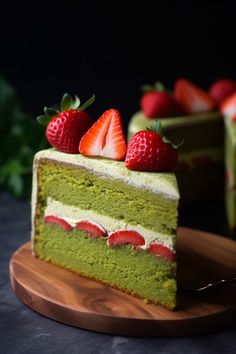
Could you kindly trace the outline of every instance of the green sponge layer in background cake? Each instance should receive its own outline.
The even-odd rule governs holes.
[[[83,219],[87,209],[87,211],[108,217],[114,221],[121,220],[117,224],[125,222],[132,230],[132,226],[141,226],[151,233],[161,235],[174,250],[177,222],[179,193],[174,173],[152,173],[131,171],[125,168],[124,163],[106,159],[95,159],[87,158],[81,155],[72,155],[60,153],[52,149],[39,152],[35,157],[32,202],[32,217],[33,229],[32,233],[34,248],[34,252],[37,257],[116,287],[127,292],[155,303],[159,303],[169,308],[174,308],[176,301],[176,263],[161,257],[155,256],[145,249],[135,250],[129,245],[109,247],[106,238],[95,239],[87,236],[85,232],[80,231],[75,228],[71,231],[66,232],[57,225],[48,224],[44,220],[45,211],[50,206],[59,205],[63,214],[63,204],[66,210],[78,210],[78,218],[80,217],[79,210],[83,210]]]
[[[224,120],[225,126],[225,173],[226,179],[225,188],[225,196],[226,208],[228,223],[231,229],[235,231],[236,229],[236,122],[232,121],[227,116]]]
[[[180,143],[183,139],[183,144],[178,150],[178,164],[175,172],[177,177],[181,195],[181,202],[193,202],[201,200],[213,200],[217,199],[223,195],[224,172],[223,165],[223,120],[221,115],[217,112],[207,112],[192,115],[160,119],[164,132],[169,139],[175,143]],[[128,132],[129,138],[138,131],[145,130],[153,124],[154,120],[146,118],[141,111],[133,115],[128,126]]]
[[[155,256],[143,250],[136,251],[127,245],[116,247],[108,247],[106,243],[106,239],[89,237],[83,232],[76,229],[70,232],[66,232],[56,225],[41,223],[38,232],[39,236],[35,237],[35,255],[42,259],[81,274],[111,285],[117,288],[152,302],[161,304],[169,309],[173,309],[176,305],[176,263]]]

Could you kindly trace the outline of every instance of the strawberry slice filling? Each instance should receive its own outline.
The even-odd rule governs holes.
[[[127,244],[138,248],[145,245],[145,240],[143,236],[138,232],[134,230],[128,229],[122,229],[111,233],[107,239],[108,246],[118,246]],[[108,236],[107,232],[104,227],[97,223],[93,221],[87,220],[82,220],[77,222],[75,227],[79,230],[86,232],[90,236],[95,238],[106,237]],[[171,261],[175,261],[176,255],[172,250],[160,243],[154,242],[147,246],[146,250],[151,253],[159,257],[165,258]],[[56,224],[60,226],[63,230],[67,231],[72,231],[74,227],[68,223],[65,219],[54,215],[47,215],[44,217],[44,221],[51,224]]]
[[[107,232],[106,231],[100,224],[93,222],[85,220],[81,220],[83,221],[79,221],[76,225],[76,228],[80,230],[84,231],[93,237],[105,237],[107,236]]]
[[[176,257],[176,254],[168,248],[162,244],[156,242],[151,244],[150,244],[147,250],[147,251],[156,255],[156,256],[165,258],[171,261],[175,261]]]
[[[63,219],[53,215],[48,215],[44,217],[44,221],[48,223],[55,224],[59,225],[60,226],[66,231],[70,231],[72,230],[72,226],[66,221]]]
[[[144,239],[137,231],[131,230],[120,230],[110,234],[107,241],[109,246],[114,246],[126,244],[130,244],[133,246],[141,246],[145,244],[145,240]]]

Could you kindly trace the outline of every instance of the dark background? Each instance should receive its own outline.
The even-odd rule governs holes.
[[[62,1],[62,5],[58,2],[46,4],[31,2],[32,5],[5,3],[0,22],[1,38],[0,71],[4,76],[17,90],[23,109],[34,115],[40,114],[44,105],[57,103],[64,92],[77,93],[84,101],[94,92],[97,98],[94,107],[90,109],[95,118],[105,110],[113,106],[120,109],[126,125],[131,115],[138,109],[141,84],[152,83],[156,80],[161,80],[171,88],[178,77],[186,77],[205,88],[209,86],[211,82],[219,77],[229,77],[236,78],[235,15],[236,6],[231,1],[211,1],[205,2],[181,1],[147,1],[143,2],[93,1]]]

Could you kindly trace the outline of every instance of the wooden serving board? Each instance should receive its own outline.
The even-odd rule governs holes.
[[[191,294],[178,290],[178,308],[173,312],[153,304],[146,304],[141,300],[95,281],[90,280],[48,263],[39,260],[32,257],[30,241],[18,249],[12,257],[10,265],[11,284],[16,294],[23,302],[34,310],[52,319],[71,325],[91,330],[119,335],[140,336],[180,336],[197,334],[222,328],[229,325],[236,324],[236,286],[230,285],[201,295]],[[236,242],[216,235],[181,227],[178,232],[177,243],[179,263],[178,262],[179,284],[188,283],[194,283],[201,284],[205,282],[236,275]]]

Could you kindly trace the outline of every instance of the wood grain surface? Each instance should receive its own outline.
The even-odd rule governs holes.
[[[231,285],[200,295],[190,294],[179,289],[177,296],[178,306],[174,312],[153,304],[146,304],[141,300],[105,285],[78,275],[66,270],[34,258],[31,252],[31,242],[25,244],[15,252],[10,261],[10,274],[12,286],[17,296],[27,305],[34,310],[52,319],[74,326],[95,331],[120,335],[137,336],[183,336],[197,334],[220,329],[236,323],[236,286]],[[181,227],[178,231],[177,243],[178,255],[178,280],[179,286],[186,284],[201,284],[221,278],[236,275],[236,242],[216,235]]]

